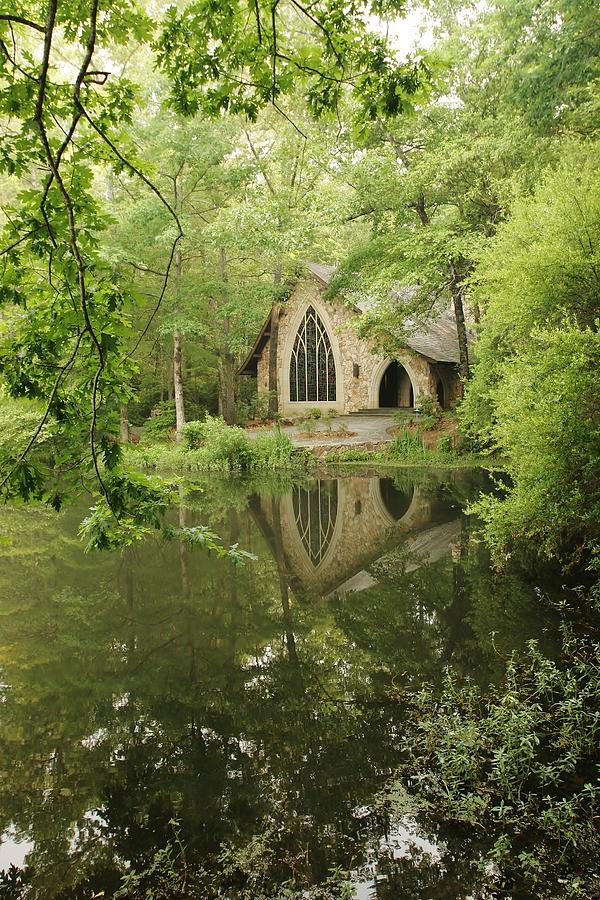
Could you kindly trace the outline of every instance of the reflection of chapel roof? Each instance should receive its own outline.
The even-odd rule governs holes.
[[[413,529],[405,533],[391,530],[371,544],[367,541],[361,548],[342,574],[336,569],[335,561],[332,557],[321,574],[318,593],[327,599],[335,594],[367,590],[377,583],[377,578],[367,570],[390,561],[406,574],[416,571],[423,566],[435,563],[448,553],[460,538],[461,528],[461,518],[457,517],[441,524]],[[249,507],[255,522],[269,546],[281,572],[287,579],[296,594],[310,593],[311,589],[301,571],[296,569],[283,544],[279,545],[279,554],[275,533],[264,512],[260,496],[256,493],[250,500]],[[402,534],[401,546],[410,559],[397,563],[394,556],[398,549],[398,534]]]
[[[396,568],[406,574],[416,571],[424,565],[435,563],[450,551],[460,539],[462,523],[461,518],[457,517],[449,522],[441,524],[407,537],[403,542],[403,549],[411,555],[411,560],[403,565],[396,562]],[[334,593],[357,592],[367,590],[377,583],[377,578],[363,568],[338,586],[329,596]],[[383,565],[389,560],[394,564],[394,549],[392,552],[379,557],[371,565]]]
[[[455,317],[453,311],[447,310],[434,317],[422,321],[412,316],[405,319],[402,339],[408,348],[436,362],[459,363],[459,351]],[[239,369],[239,374],[249,374],[256,375],[258,361],[271,335],[272,314],[270,312],[251,350]],[[324,287],[328,286],[337,266],[307,262],[306,265],[310,273],[316,277]],[[365,312],[374,305],[372,301],[365,300],[357,302],[356,307],[360,312]],[[416,288],[407,287],[396,293],[403,295],[403,299],[410,299]]]

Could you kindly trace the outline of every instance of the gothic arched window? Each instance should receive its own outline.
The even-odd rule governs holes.
[[[297,527],[306,551],[313,565],[317,567],[323,559],[331,543],[336,523],[338,508],[338,487],[337,480],[318,480],[313,487],[306,487],[294,486],[292,495],[294,514]]]
[[[336,401],[336,369],[330,340],[323,323],[313,306],[309,306],[298,329],[291,356],[289,373],[290,381],[290,401]]]

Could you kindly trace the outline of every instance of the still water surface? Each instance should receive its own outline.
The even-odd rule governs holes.
[[[238,542],[258,558],[241,568],[174,543],[151,541],[121,553],[84,555],[75,533],[84,509],[71,508],[58,516],[39,510],[3,510],[0,585],[2,705],[0,709],[0,867],[28,867],[36,897],[81,897],[117,887],[119,866],[144,864],[173,837],[173,819],[191,858],[214,862],[222,846],[254,846],[267,836],[279,857],[274,876],[284,883],[302,866],[304,880],[318,885],[336,868],[353,873],[357,898],[402,896],[386,892],[392,867],[408,857],[437,859],[436,835],[422,833],[411,819],[390,823],[375,802],[400,761],[406,696],[426,682],[439,683],[446,665],[484,687],[500,678],[507,653],[535,637],[552,653],[552,634],[545,633],[537,590],[550,587],[515,573],[495,574],[464,506],[485,486],[483,473],[460,471],[261,481],[214,478],[187,492],[174,517],[182,524],[208,523],[230,543]]]

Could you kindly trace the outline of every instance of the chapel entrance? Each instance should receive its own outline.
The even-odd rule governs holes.
[[[411,486],[405,491],[399,489],[391,478],[381,478],[379,481],[379,487],[381,498],[386,509],[390,516],[396,521],[402,518],[407,512],[411,504],[413,498],[414,488]]]
[[[379,389],[379,408],[386,408],[395,407],[404,408],[412,408],[414,405],[414,396],[412,384],[409,376],[404,366],[394,361],[389,364],[382,377]]]

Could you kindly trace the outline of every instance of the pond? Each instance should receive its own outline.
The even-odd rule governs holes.
[[[254,553],[256,560],[240,567],[172,542],[149,541],[119,553],[84,554],[75,533],[85,507],[73,507],[58,515],[42,510],[5,508],[1,513],[1,670],[0,867],[6,871],[3,897],[21,897],[19,883],[30,884],[29,898],[113,896],[124,870],[147,868],[161,847],[184,847],[188,863],[207,868],[207,896],[237,896],[232,888],[219,894],[218,878],[251,879],[265,873],[272,886],[293,880],[307,887],[329,884],[336,872],[352,873],[348,896],[363,898],[417,896],[392,885],[394,865],[436,865],[437,839],[410,816],[393,823],[377,801],[401,758],[407,699],[425,683],[439,684],[446,666],[484,688],[502,677],[506,656],[533,637],[552,655],[556,636],[537,593],[552,586],[518,572],[494,573],[465,506],[487,484],[480,471],[370,473],[305,479],[212,479],[182,488],[176,517],[181,524],[209,523],[226,540]]]

